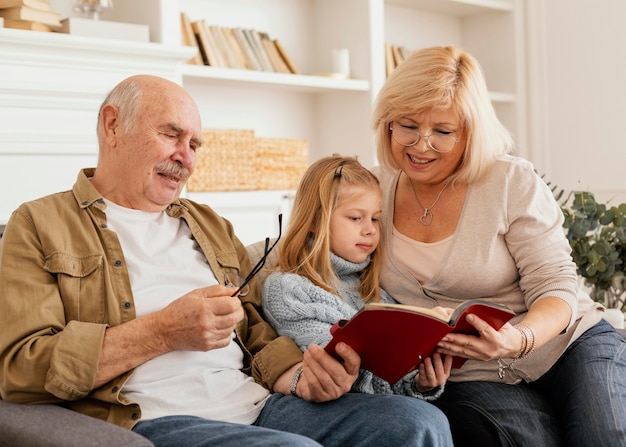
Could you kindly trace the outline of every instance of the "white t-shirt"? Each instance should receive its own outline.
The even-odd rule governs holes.
[[[233,332],[233,339],[227,347],[206,352],[184,351],[173,351],[155,358],[138,367],[122,390],[126,396],[140,404],[142,411],[142,421],[170,415],[194,415],[209,419],[248,424],[255,422],[270,392],[240,371],[243,365],[243,353],[235,341]],[[130,276],[137,316],[144,315],[163,308],[173,301],[194,289],[219,283],[183,219],[169,217],[165,212],[146,212],[121,207],[107,200],[106,212],[109,228],[116,233],[120,241]]]

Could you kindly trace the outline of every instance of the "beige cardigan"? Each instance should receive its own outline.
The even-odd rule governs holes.
[[[380,284],[396,299],[402,303],[426,307],[440,306],[453,307],[468,299],[490,300],[510,306],[518,315],[511,323],[519,322],[533,302],[547,296],[555,296],[562,299],[572,307],[572,318],[567,330],[526,358],[515,363],[515,373],[508,372],[503,380],[509,383],[536,380],[552,366],[571,342],[602,318],[602,307],[593,301],[580,288],[575,266],[570,255],[570,248],[562,227],[563,215],[546,183],[536,174],[529,161],[511,156],[502,156],[486,177],[469,186],[464,206],[450,249],[442,261],[441,270],[425,283],[421,285],[390,251],[386,249]],[[383,191],[383,242],[387,248],[392,232],[395,193],[400,171],[391,172],[376,166],[373,171],[379,177]],[[497,360],[486,362],[470,360],[461,368],[452,372],[450,381],[465,381],[474,380],[499,381]]]

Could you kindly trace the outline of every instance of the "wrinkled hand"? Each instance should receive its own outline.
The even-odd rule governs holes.
[[[436,387],[443,385],[446,382],[450,375],[453,357],[448,355],[444,356],[436,352],[432,357],[428,357],[419,365],[418,369],[419,373],[415,378],[416,389],[421,392],[426,392],[431,390]]]
[[[466,358],[487,361],[499,358],[508,357],[514,357],[519,352],[522,342],[522,334],[509,323],[506,323],[498,332],[486,322],[475,315],[470,314],[465,317],[469,323],[477,329],[479,336],[468,335],[464,334],[448,334],[437,344],[437,352],[443,354],[454,355]]]
[[[343,362],[339,362],[318,345],[312,345],[304,352],[303,369],[296,390],[298,396],[306,400],[314,402],[323,402],[337,399],[349,391],[359,374],[360,358],[354,350],[344,343],[339,343],[336,347],[336,352],[343,358]]]
[[[229,297],[233,289],[219,284],[194,290],[179,298],[161,310],[152,315],[154,324],[153,329],[157,337],[171,350],[206,351],[227,346],[232,338],[232,333],[238,322],[242,320],[244,313],[239,297]]]

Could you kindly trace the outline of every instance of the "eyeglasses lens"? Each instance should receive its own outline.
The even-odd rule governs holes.
[[[446,153],[451,151],[458,141],[452,135],[434,134],[423,136],[416,130],[403,126],[395,125],[397,126],[390,126],[392,137],[398,144],[408,147],[416,145],[419,142],[420,138],[425,138],[426,142],[430,148],[440,153]]]

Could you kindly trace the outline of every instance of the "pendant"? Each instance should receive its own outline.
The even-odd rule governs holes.
[[[430,226],[432,222],[433,218],[433,214],[430,212],[428,208],[426,208],[423,215],[419,218],[421,224],[425,226]]]

